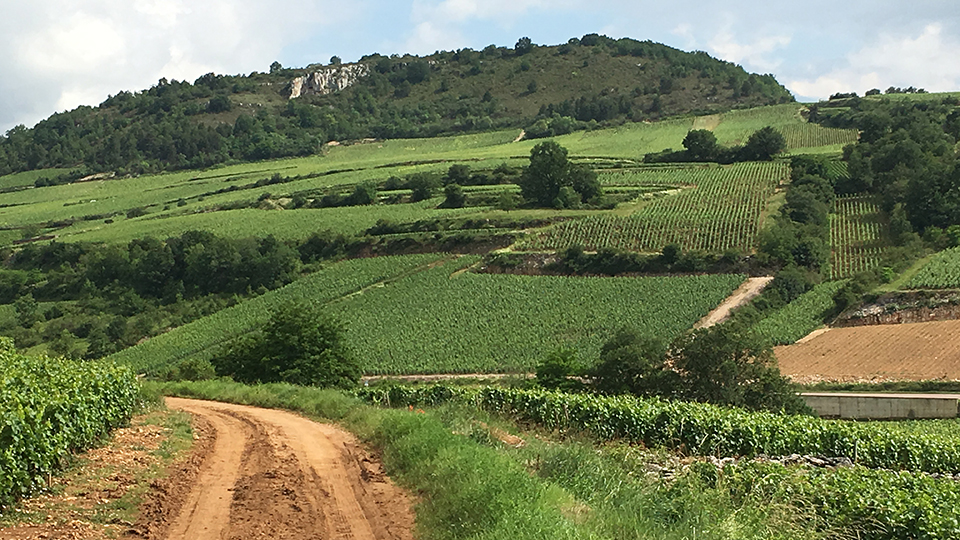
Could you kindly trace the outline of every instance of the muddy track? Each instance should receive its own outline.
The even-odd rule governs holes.
[[[176,506],[180,511],[166,517],[167,522],[157,538],[203,540],[208,539],[301,539],[412,540],[413,518],[410,498],[385,476],[378,462],[360,446],[352,435],[332,425],[317,423],[288,412],[212,402],[167,397],[167,406],[191,413],[215,432],[212,445],[201,465],[191,489]]]

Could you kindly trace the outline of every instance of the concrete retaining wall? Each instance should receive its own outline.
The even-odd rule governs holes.
[[[872,420],[901,419],[936,419],[957,418],[960,407],[960,395],[946,394],[865,394],[843,393],[802,393],[801,398],[822,417],[833,418]]]

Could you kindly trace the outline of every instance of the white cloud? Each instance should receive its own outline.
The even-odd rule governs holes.
[[[24,66],[32,70],[69,73],[74,74],[83,73],[104,65],[114,63],[121,57],[126,46],[126,41],[113,21],[96,17],[83,13],[79,13],[25,37],[25,45],[20,60]]]
[[[921,87],[931,91],[947,91],[960,89],[960,65],[956,60],[960,55],[960,42],[944,35],[942,24],[935,23],[926,26],[917,37],[883,35],[875,42],[849,55],[844,65],[814,79],[791,80],[786,86],[802,97],[822,99],[836,92],[856,91],[861,92],[874,88],[884,89],[889,86],[910,86]]]
[[[789,45],[792,37],[785,35],[762,36],[747,43],[741,43],[737,41],[729,28],[720,31],[709,41],[708,45],[712,52],[722,59],[742,65],[748,68],[757,69],[765,71],[772,71],[782,64],[782,60],[778,58],[771,58],[769,54]]]
[[[94,105],[121,90],[139,90],[150,86],[161,78],[191,80],[207,72],[238,73],[267,69],[287,44],[298,41],[309,32],[321,31],[348,11],[329,0],[288,0],[281,6],[261,0],[47,0],[40,2],[0,0],[0,96],[0,133],[18,123],[31,124],[57,110],[69,109],[82,104]]]

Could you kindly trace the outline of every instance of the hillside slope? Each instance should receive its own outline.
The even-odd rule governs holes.
[[[504,127],[536,127],[544,135],[560,134],[574,129],[630,121],[641,121],[694,112],[709,112],[792,101],[791,95],[772,76],[750,74],[734,64],[717,60],[702,52],[688,53],[656,43],[625,39],[615,40],[594,34],[557,46],[538,46],[521,40],[514,49],[490,46],[481,51],[467,49],[439,52],[427,57],[369,55],[346,71],[343,66],[286,69],[275,63],[269,73],[229,76],[206,74],[192,83],[162,79],[150,89],[135,93],[121,92],[99,105],[56,114],[29,129],[19,125],[0,138],[0,174],[48,168],[69,168],[73,171],[52,173],[45,183],[68,183],[92,172],[140,173],[209,166],[225,162],[254,160],[319,153],[326,142],[343,139],[420,137]],[[320,72],[320,78],[344,71],[354,73],[328,93],[304,92],[293,80]],[[295,89],[304,95],[289,99]]]

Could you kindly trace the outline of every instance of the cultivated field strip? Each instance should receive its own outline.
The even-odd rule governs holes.
[[[654,199],[630,216],[593,216],[561,224],[529,242],[528,248],[559,250],[575,246],[590,250],[616,248],[642,252],[655,252],[674,242],[687,250],[705,250],[719,252],[732,249],[748,252],[754,248],[763,210],[778,184],[786,180],[790,170],[784,163],[742,163],[723,167],[662,168],[640,169],[622,175],[624,180],[640,185],[662,184],[671,187],[686,186],[671,194]]]
[[[835,203],[834,213],[830,217],[830,237],[832,250],[831,265],[831,279],[839,279],[849,277],[857,273],[875,268],[881,263],[884,246],[884,226],[879,208],[874,199],[864,196],[849,196],[838,198]]]
[[[939,253],[932,259],[907,283],[906,288],[911,289],[933,289],[960,288],[960,248],[952,248]]]
[[[827,128],[819,125],[806,123],[808,124],[798,124],[784,125],[777,128],[786,138],[787,147],[791,149],[850,144],[857,142],[858,134],[856,130],[846,129]]]
[[[594,361],[604,340],[623,325],[669,340],[686,330],[715,307],[744,281],[745,275],[616,278],[498,275],[456,272],[475,262],[476,258],[466,257],[415,273],[385,287],[375,288],[331,304],[330,310],[348,323],[347,340],[355,344],[367,374],[408,374],[531,371],[547,352],[567,346],[577,351],[582,362]]]

